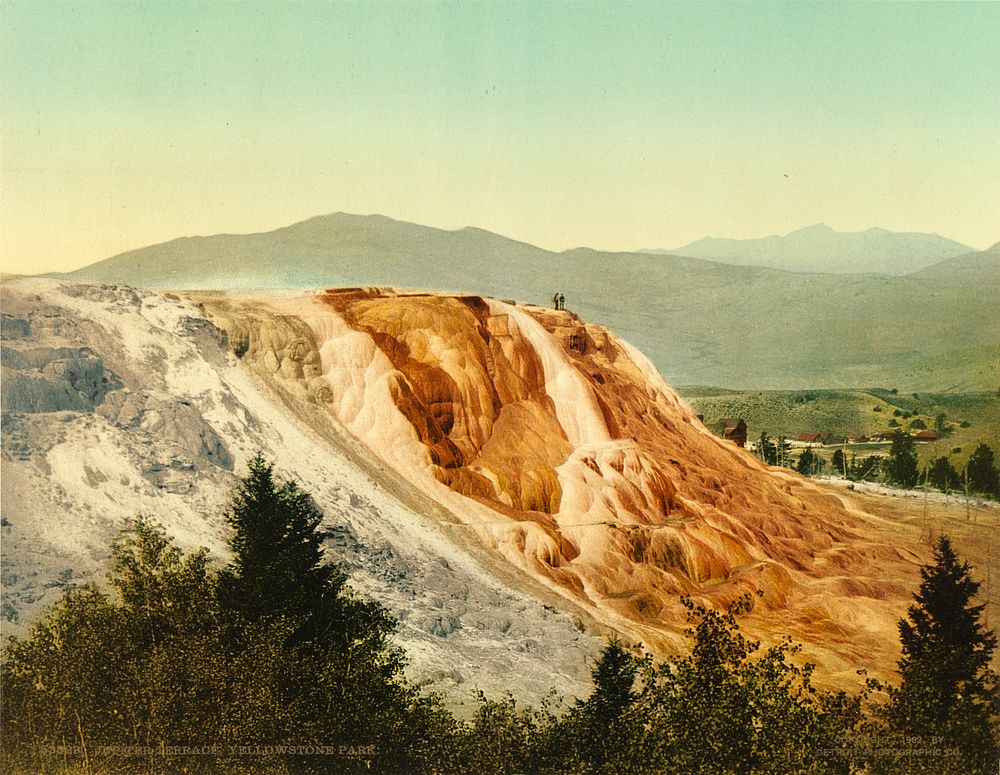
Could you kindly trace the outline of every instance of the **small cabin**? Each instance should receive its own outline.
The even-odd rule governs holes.
[[[746,447],[747,437],[747,426],[745,422],[742,418],[723,418],[707,425],[712,432],[724,439],[732,441],[741,447]]]

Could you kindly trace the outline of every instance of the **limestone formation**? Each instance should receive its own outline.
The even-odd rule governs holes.
[[[598,633],[618,632],[664,655],[681,649],[685,624],[681,594],[719,607],[746,591],[762,593],[747,626],[765,642],[789,635],[802,642],[827,684],[855,683],[859,666],[886,677],[896,660],[896,626],[927,550],[916,534],[866,512],[847,496],[762,462],[710,433],[640,352],[611,333],[565,312],[482,298],[358,288],[308,293],[154,295],[116,287],[65,286],[25,280],[5,289],[3,360],[4,453],[5,563],[14,552],[13,610],[26,616],[46,595],[37,581],[72,566],[90,575],[120,520],[140,509],[167,515],[172,533],[223,552],[225,529],[219,506],[247,457],[262,449],[313,492],[326,515],[327,546],[364,589],[388,603],[401,620],[401,636],[425,674],[471,678],[485,662],[496,677],[512,664],[540,694],[554,681],[532,660],[539,650],[558,652],[562,686],[585,686]]]
[[[561,312],[479,298],[347,288],[318,295],[243,298],[205,306],[219,326],[250,344],[245,358],[260,372],[305,398],[317,395],[316,382],[326,384],[321,404],[412,486],[430,495],[462,523],[454,528],[603,623],[667,652],[677,647],[684,624],[679,597],[685,593],[719,606],[748,591],[764,595],[750,624],[764,639],[786,633],[804,641],[827,675],[851,681],[857,666],[892,665],[894,623],[904,599],[899,579],[912,577],[914,552],[900,553],[886,530],[803,478],[768,466],[710,434],[641,353],[603,329]],[[279,368],[298,341],[308,342],[309,374]]]

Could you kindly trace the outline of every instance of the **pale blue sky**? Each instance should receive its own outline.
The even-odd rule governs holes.
[[[446,228],[476,225],[557,250],[582,244],[603,248],[675,247],[703,236],[755,237],[825,221],[835,228],[934,231],[983,249],[1000,238],[1000,4],[707,3],[47,3],[4,0],[2,11],[0,239],[4,271],[39,271],[83,265],[126,249],[183,235],[266,230],[329,211],[374,212]]]

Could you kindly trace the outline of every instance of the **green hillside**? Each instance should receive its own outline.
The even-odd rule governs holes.
[[[677,388],[682,396],[707,422],[724,417],[741,417],[747,422],[749,439],[757,439],[764,430],[771,436],[783,435],[790,438],[803,433],[830,432],[836,436],[869,435],[894,429],[893,421],[904,430],[936,430],[938,417],[943,414],[945,432],[940,440],[918,445],[921,460],[949,454],[955,463],[963,463],[978,443],[987,443],[1000,455],[1000,393],[906,393],[885,388],[864,390],[729,391],[723,388],[692,386]]]

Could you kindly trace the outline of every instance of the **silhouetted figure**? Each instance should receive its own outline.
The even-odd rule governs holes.
[[[560,293],[559,296],[558,305],[558,309],[563,310],[565,309],[565,297],[564,295]]]
[[[557,291],[553,297],[554,309],[559,311],[560,307],[560,303],[559,301],[560,295]]]

